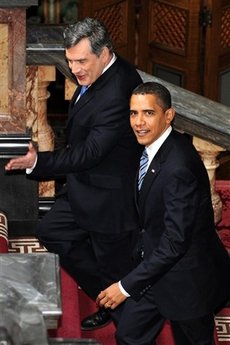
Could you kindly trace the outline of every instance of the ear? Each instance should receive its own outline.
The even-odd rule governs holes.
[[[166,121],[168,124],[172,124],[171,123],[173,120],[175,116],[175,110],[173,108],[169,108],[168,111],[167,109],[165,113],[166,117]]]
[[[109,58],[110,54],[109,49],[107,47],[103,47],[101,54],[102,54],[103,59],[107,60]]]

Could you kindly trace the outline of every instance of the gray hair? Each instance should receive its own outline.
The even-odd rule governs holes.
[[[82,39],[87,38],[89,41],[91,46],[92,52],[98,56],[100,56],[101,52],[104,47],[107,47],[112,54],[113,50],[113,45],[109,34],[105,26],[101,22],[94,18],[90,18],[88,17],[81,21],[79,21],[73,24],[68,25],[64,30],[63,34],[64,40],[64,45],[66,49],[70,48],[74,46],[79,43]]]

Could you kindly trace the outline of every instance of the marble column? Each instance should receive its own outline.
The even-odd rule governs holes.
[[[212,203],[214,211],[215,223],[216,224],[221,220],[222,214],[222,203],[221,199],[219,195],[216,191],[215,189],[216,173],[216,169],[218,168],[219,164],[217,157],[224,149],[221,147],[196,137],[193,137],[193,143],[200,155],[202,159],[207,170],[210,182],[211,193],[212,199]]]
[[[43,7],[43,13],[45,24],[59,24],[60,22],[60,13],[61,5],[60,0],[43,0],[42,9]]]
[[[23,234],[32,233],[38,217],[37,184],[35,181],[30,181],[26,178],[24,170],[23,172],[6,173],[4,169],[7,160],[13,157],[25,154],[27,150],[30,137],[27,127],[26,88],[26,9],[31,6],[38,4],[38,0],[0,0],[0,200],[1,208],[5,213],[7,217],[9,226],[9,236],[13,236],[13,234],[19,234],[22,229]]]
[[[1,1],[0,4],[0,81],[1,79],[0,88],[0,134],[15,133],[21,133],[25,132],[26,105],[25,86],[25,61],[26,57],[25,42],[26,37],[25,32],[26,28],[25,23],[25,10],[18,8],[1,8]]]
[[[54,148],[54,133],[51,127],[48,122],[47,115],[47,99],[51,96],[47,89],[51,81],[55,81],[56,73],[55,66],[27,66],[27,127],[31,134],[32,139],[37,145],[39,151],[52,151]],[[49,181],[45,182],[39,182],[39,197],[53,197],[55,192],[55,185],[54,181]]]
[[[72,97],[76,89],[77,86],[78,85],[69,79],[67,77],[65,80],[65,100],[71,100]]]

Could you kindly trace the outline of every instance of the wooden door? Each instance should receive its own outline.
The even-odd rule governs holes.
[[[111,34],[117,52],[136,65],[139,69],[209,98],[230,106],[229,92],[230,88],[230,0],[128,0],[79,0],[79,19],[89,16],[95,17],[104,22]]]
[[[204,87],[204,96],[230,106],[230,0],[205,0],[204,3],[211,15],[211,25],[208,25],[205,30],[204,47],[204,77],[203,81]]]
[[[139,45],[138,54],[139,58],[138,65],[140,69],[158,77],[195,92],[200,93],[200,84],[199,80],[200,72],[200,63],[199,59],[200,45],[200,38],[199,15],[202,0],[142,0],[140,8],[139,27],[140,34],[139,39]]]
[[[132,0],[96,0],[79,0],[79,20],[88,16],[96,18],[103,22],[109,31],[115,47],[116,52],[131,62],[135,64],[135,2]]]
[[[229,95],[230,85],[230,0],[140,0],[139,25],[138,68],[156,76],[180,86],[184,88],[225,104],[230,106],[230,99]]]

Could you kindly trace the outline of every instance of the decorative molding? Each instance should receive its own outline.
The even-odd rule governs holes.
[[[8,252],[11,253],[43,253],[48,251],[38,242],[40,241],[34,237],[19,237],[17,238],[10,238],[9,241],[9,245]]]
[[[184,9],[173,6],[155,1],[152,0],[150,9],[152,18],[151,23],[149,29],[149,42],[154,45],[159,46],[163,49],[176,51],[178,54],[185,55],[186,53],[186,43],[187,31],[188,11]]]
[[[221,21],[221,26],[220,41],[220,45],[222,49],[229,49],[230,45],[230,34],[229,36],[230,28],[230,7],[228,4],[228,7],[224,8],[222,12]]]
[[[128,2],[124,1],[119,2],[113,5],[105,6],[104,8],[100,8],[100,10],[95,11],[94,16],[105,24],[109,31],[115,46],[118,46],[127,44],[127,33],[128,35],[127,29],[128,7]]]
[[[224,315],[225,309],[223,309],[223,314],[222,316],[222,312],[218,315],[215,318],[216,331],[217,333],[218,343],[222,345],[229,345],[230,343],[230,315]]]

